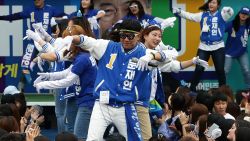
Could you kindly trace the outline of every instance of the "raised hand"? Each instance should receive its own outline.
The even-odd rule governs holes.
[[[43,39],[38,35],[38,33],[33,32],[33,31],[29,29],[27,30],[26,31],[26,37],[27,35],[28,39],[31,39],[37,42],[38,42]]]
[[[42,23],[33,23],[32,26],[38,33],[41,38],[46,38],[44,39],[52,38],[45,30],[42,25]]]
[[[181,13],[181,9],[176,7],[173,7],[172,10],[173,14],[180,14]]]
[[[97,18],[94,16],[90,18],[88,18],[89,23],[90,23],[92,31],[94,29],[98,29],[99,27],[99,23],[98,25]]]
[[[161,24],[161,29],[163,30],[168,27],[169,27],[173,28],[175,20],[176,20],[176,17],[172,17],[165,19]]]

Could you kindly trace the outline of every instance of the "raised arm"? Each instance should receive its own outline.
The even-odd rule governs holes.
[[[66,77],[64,75],[64,78],[59,80],[49,81],[45,81],[38,83],[34,84],[35,87],[40,90],[41,89],[50,89],[65,88],[70,86],[74,84],[79,78],[79,76],[70,71]]]
[[[105,11],[103,10],[99,10],[96,16],[96,19],[98,19],[104,16],[105,16]]]
[[[83,35],[77,36],[79,35],[74,35],[76,36],[67,36],[66,38],[70,40],[74,40],[73,41],[74,44],[78,44],[78,46],[85,50],[88,50],[92,56],[96,58],[98,60],[103,56],[105,52],[107,47],[108,47],[108,43],[111,41],[107,40],[99,39],[94,39],[94,38]]]
[[[186,19],[196,22],[200,22],[202,17],[202,12],[198,13],[193,13],[187,12],[183,10],[182,10],[179,8],[173,8],[173,13],[178,15],[183,18]]]
[[[9,21],[17,20],[29,18],[30,17],[26,14],[23,13],[25,12],[17,12],[19,13],[15,13],[13,14],[0,16],[0,20],[4,20]]]

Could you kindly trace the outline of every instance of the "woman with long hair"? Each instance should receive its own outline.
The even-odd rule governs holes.
[[[180,62],[174,59],[175,58],[176,58],[178,54],[176,50],[170,46],[166,47],[161,41],[162,41],[162,32],[161,28],[157,25],[148,25],[141,33],[141,42],[144,44],[147,49],[151,49],[152,51],[159,50],[161,55],[155,54],[154,58],[159,61],[153,63],[159,64],[157,69],[153,69],[148,76],[151,83],[149,87],[151,91],[145,90],[147,91],[142,92],[136,105],[139,121],[140,119],[140,125],[142,128],[142,135],[145,141],[146,140],[147,140],[149,135],[152,135],[150,122],[149,117],[148,105],[149,101],[153,100],[154,99],[160,103],[160,105],[164,105],[164,94],[162,86],[161,76],[160,73],[163,72],[178,72],[182,69],[189,67],[198,62],[202,62],[203,61],[198,58],[194,57],[194,59],[191,59],[186,61]],[[146,57],[143,57],[138,59],[143,61]],[[162,58],[162,56],[167,56],[166,58]]]
[[[225,31],[225,27],[226,21],[228,21],[231,16],[233,16],[233,9],[230,7],[224,7],[220,12],[219,9],[221,5],[221,0],[209,0],[205,3],[198,9],[202,11],[203,12],[197,13],[190,13],[182,10],[178,8],[173,8],[173,13],[177,14],[182,18],[190,20],[195,22],[199,22],[201,27],[200,42],[199,47],[197,52],[197,56],[201,59],[206,61],[210,60],[209,59],[211,55],[214,63],[214,64],[219,83],[219,86],[226,84],[226,80],[224,68],[225,58],[225,53],[223,37]],[[196,87],[201,79],[201,75],[204,71],[204,67],[198,66],[196,64],[195,72],[193,77],[191,81],[191,85],[190,88],[192,91],[196,91]]]
[[[100,38],[100,31],[99,24],[98,22],[101,17],[105,16],[105,12],[104,10],[100,10],[94,9],[94,0],[80,0],[80,7],[78,11],[71,14],[70,17],[71,18],[76,16],[79,17],[83,17],[87,18],[91,26],[91,28],[96,38]]]
[[[247,89],[250,89],[250,76],[249,63],[248,58],[249,58],[247,50],[247,44],[250,32],[250,19],[249,17],[250,13],[250,9],[247,7],[242,7],[241,9],[232,21],[228,22],[226,28],[226,32],[228,33],[228,37],[226,42],[225,53],[225,73],[228,74],[230,70],[232,65],[232,61],[235,59],[239,62],[243,75],[243,76],[245,83]]]
[[[38,78],[34,82],[34,86],[38,89],[48,89],[65,88],[74,85],[75,92],[74,92],[77,102],[78,107],[78,111],[76,116],[74,128],[74,134],[80,139],[86,139],[87,137],[88,127],[95,99],[93,95],[94,84],[97,70],[96,63],[94,58],[90,56],[89,52],[85,51],[78,47],[71,43],[71,50],[65,50],[64,55],[68,55],[68,58],[73,61],[71,66],[67,69],[59,72],[49,73],[40,73]],[[73,25],[67,27],[63,33],[63,37],[69,36],[76,35],[86,34],[82,27],[77,25]],[[45,79],[48,81],[41,81]],[[90,36],[92,35],[87,35]]]

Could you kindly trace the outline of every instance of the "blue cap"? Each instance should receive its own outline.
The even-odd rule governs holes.
[[[249,7],[242,7],[240,11],[240,13],[248,15],[250,15],[250,11]]]

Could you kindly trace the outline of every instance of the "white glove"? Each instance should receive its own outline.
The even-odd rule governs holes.
[[[199,59],[199,56],[195,57],[192,59],[192,61],[193,63],[197,65],[204,66],[202,67],[207,68],[209,66],[207,61],[206,61]]]
[[[40,76],[34,81],[34,86],[38,83],[42,82],[43,81],[49,80],[50,78],[50,73],[36,73]]]
[[[60,62],[65,61],[69,61],[71,58],[72,53],[70,52],[69,52],[64,56],[63,57],[65,50],[66,52],[66,48],[64,48],[58,51],[56,51],[56,52],[58,56],[57,60],[56,61]]]
[[[149,53],[145,55],[141,57],[140,57],[137,63],[137,66],[135,66],[139,69],[137,70],[145,71],[143,70],[148,70],[148,63],[155,57],[151,54],[153,53]]]
[[[173,10],[173,14],[180,14],[181,13],[181,9],[176,7],[173,7],[172,12]]]
[[[30,62],[30,66],[29,66],[31,71],[33,71],[33,69],[37,62],[33,61]]]
[[[32,72],[34,67],[37,63],[38,64],[39,70],[42,71],[43,71],[42,65],[44,65],[44,61],[42,60],[40,56],[38,56],[32,60],[30,64],[30,69]]]
[[[43,72],[44,71],[42,65],[43,67],[44,63],[43,59],[39,56],[37,58],[37,62],[39,70]]]
[[[41,85],[41,83],[44,83],[42,82],[38,83],[37,83],[33,85],[36,89],[37,93],[40,93],[40,90],[43,89]]]
[[[33,23],[32,26],[35,30],[36,31],[37,31],[40,37],[46,39],[50,38],[51,37],[45,30],[42,25],[42,23]]]
[[[226,19],[223,19],[226,21],[231,18],[234,14],[234,12],[232,8],[230,7],[223,7],[221,12],[222,16]]]
[[[222,13],[226,13],[230,15],[231,17],[234,13],[234,12],[232,8],[230,7],[223,7],[222,11],[224,12]]]
[[[29,29],[27,30],[26,31],[26,36],[30,39],[34,40],[34,41],[38,42],[43,39],[38,35],[38,33],[33,32],[33,31]]]
[[[67,50],[71,50],[70,49],[73,39],[73,37],[72,36],[68,36],[64,38],[63,38],[62,42],[64,46],[64,48],[65,46]]]
[[[161,29],[163,30],[168,27],[169,27],[173,28],[174,24],[174,22],[176,19],[176,17],[172,17],[165,19],[161,24]]]
[[[99,28],[99,24],[98,24],[96,16],[92,16],[91,18],[88,18],[88,20],[91,26],[91,29],[94,30],[95,28],[95,30]]]
[[[202,32],[208,32],[210,29],[208,25],[206,24],[204,24],[202,28]]]

